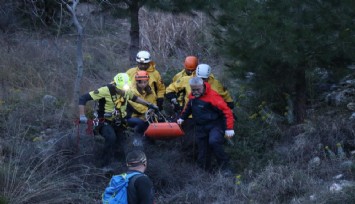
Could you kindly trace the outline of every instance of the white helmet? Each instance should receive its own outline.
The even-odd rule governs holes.
[[[210,76],[211,72],[211,67],[209,65],[205,64],[199,64],[197,67],[196,72],[196,76],[202,78],[208,78]]]
[[[139,63],[149,63],[151,61],[151,57],[149,52],[147,51],[140,51],[137,53],[136,60]]]

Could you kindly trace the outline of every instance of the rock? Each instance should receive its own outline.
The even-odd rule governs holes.
[[[355,112],[353,112],[351,116],[350,115],[349,120],[355,120]]]
[[[340,168],[344,170],[349,170],[354,164],[352,161],[348,160],[349,161],[345,161],[340,164]]]
[[[329,190],[334,193],[337,192],[341,191],[343,188],[340,184],[334,183],[329,187]]]
[[[347,104],[347,108],[350,110],[355,111],[355,103],[353,102],[351,102]]]
[[[341,179],[343,176],[343,174],[340,174],[333,177],[335,179]]]
[[[42,99],[43,106],[49,108],[53,107],[57,101],[57,98],[53,96],[49,95],[45,95]]]
[[[312,201],[314,201],[318,198],[315,197],[317,196],[313,194],[314,195],[310,195],[309,199]]]
[[[310,167],[316,167],[320,165],[321,161],[319,157],[315,157],[308,162],[308,163]]]
[[[333,183],[329,188],[330,192],[335,193],[342,191],[345,188],[353,188],[355,186],[353,181],[342,180],[337,183]]]
[[[327,104],[335,106],[339,106],[347,104],[353,101],[355,90],[353,87],[343,87],[342,89],[331,91],[333,92],[329,93],[325,96],[325,100],[327,103]]]

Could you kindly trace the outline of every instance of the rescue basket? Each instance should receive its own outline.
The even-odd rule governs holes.
[[[171,122],[167,121],[163,114],[160,112],[155,113],[153,110],[148,110],[146,113],[146,118],[149,123],[149,125],[147,129],[144,134],[146,136],[152,139],[162,140],[167,139],[171,139],[180,137],[184,135],[184,133],[180,126],[175,122]],[[160,118],[164,120],[164,122],[158,122],[158,118]]]

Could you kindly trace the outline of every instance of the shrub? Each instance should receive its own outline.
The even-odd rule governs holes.
[[[255,179],[249,185],[248,193],[248,197],[261,203],[268,203],[272,202],[283,203],[288,203],[291,198],[303,195],[309,191],[311,187],[314,183],[313,179],[306,174],[302,171],[294,167],[290,166],[278,166],[268,165],[263,171],[259,173]]]

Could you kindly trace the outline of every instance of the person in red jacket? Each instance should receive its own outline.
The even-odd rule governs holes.
[[[197,161],[199,166],[209,171],[211,167],[211,160],[210,156],[212,151],[216,157],[219,167],[229,173],[230,173],[229,166],[229,157],[225,152],[223,148],[224,138],[231,139],[234,135],[234,120],[232,111],[224,100],[216,91],[212,90],[209,84],[198,77],[195,77],[188,80],[191,87],[191,92],[189,96],[189,100],[181,114],[181,116],[177,121],[178,124],[182,124],[188,117],[191,113],[195,122],[198,150],[198,157]]]

